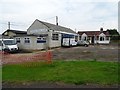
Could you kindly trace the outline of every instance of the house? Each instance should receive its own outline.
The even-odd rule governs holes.
[[[27,33],[27,31],[14,30],[8,30],[10,29],[6,30],[5,33],[4,31],[2,35],[10,38],[14,38],[16,36],[20,36],[28,34]]]
[[[79,40],[86,40],[90,42],[92,44],[109,44],[110,42],[110,36],[108,31],[103,31],[103,28],[100,28],[100,31],[78,31],[79,36]]]
[[[27,30],[27,32],[25,31],[9,30],[6,31],[2,34],[4,35],[11,36],[9,37],[15,38],[16,41],[20,49],[38,50],[42,49],[46,49],[51,48],[58,47],[62,46],[62,43],[64,38],[77,39],[78,34],[69,28],[64,27],[57,24],[56,25],[54,24],[49,23],[41,21],[37,19],[36,19]]]
[[[4,38],[5,39],[9,39],[10,37],[9,36],[5,36],[1,34],[0,35],[0,39]]]

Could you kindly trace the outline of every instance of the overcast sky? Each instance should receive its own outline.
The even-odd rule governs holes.
[[[104,30],[118,28],[118,1],[120,0],[0,0],[0,33],[4,32],[8,27],[7,23],[10,21],[11,23],[11,29],[26,30],[32,24],[35,19],[39,19],[39,20],[55,24],[55,16],[58,16],[59,21],[59,25],[67,27],[77,31],[94,30],[99,30],[101,26],[102,28],[103,26]]]

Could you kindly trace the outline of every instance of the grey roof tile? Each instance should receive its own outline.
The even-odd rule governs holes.
[[[37,19],[40,23],[42,23],[48,27],[48,28],[56,31],[60,31],[64,32],[78,34],[76,32],[69,28],[64,27],[62,26],[49,23],[41,21]]]

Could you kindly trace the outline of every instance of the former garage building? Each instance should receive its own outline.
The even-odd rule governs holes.
[[[20,49],[27,49],[36,50],[50,48],[58,47],[62,46],[63,40],[64,38],[68,38],[76,40],[78,40],[77,35],[78,37],[78,34],[69,28],[68,28],[58,25],[58,22],[56,25],[54,24],[49,23],[41,21],[37,19],[36,19],[27,30],[28,31],[22,31],[12,30],[8,30],[3,33],[3,35],[8,36],[11,38],[15,38],[16,41]]]

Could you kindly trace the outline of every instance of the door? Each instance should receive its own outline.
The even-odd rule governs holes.
[[[94,36],[92,36],[92,38],[91,43],[94,44]]]

